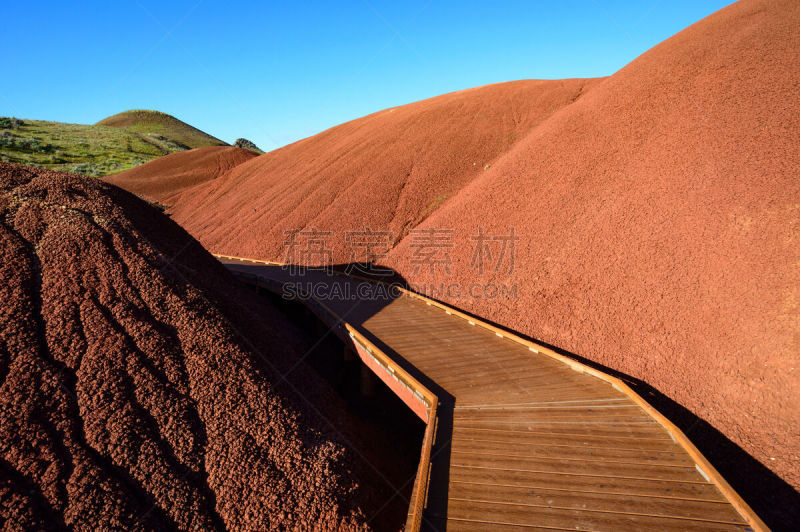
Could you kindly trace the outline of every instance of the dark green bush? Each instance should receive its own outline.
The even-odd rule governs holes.
[[[17,130],[21,125],[25,125],[23,121],[12,117],[0,117],[0,129],[10,129]]]

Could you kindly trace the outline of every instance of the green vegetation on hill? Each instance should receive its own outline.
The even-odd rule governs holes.
[[[144,139],[138,135],[114,128],[32,120],[17,120],[15,128],[5,128],[0,118],[0,160],[10,162],[68,172],[99,176],[128,169],[163,155],[165,151],[157,145]]]
[[[206,146],[227,144],[169,115],[155,111],[128,111],[108,118],[95,125],[87,125],[0,117],[0,161],[10,162],[68,172],[99,176],[120,172],[169,153]]]
[[[130,110],[112,116],[100,121],[95,125],[118,128],[143,135],[158,141],[168,139],[187,148],[197,148],[207,146],[226,146],[226,143],[165,113],[149,110]]]

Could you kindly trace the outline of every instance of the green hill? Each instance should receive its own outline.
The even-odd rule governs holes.
[[[139,134],[157,142],[172,142],[189,149],[210,146],[226,146],[226,143],[190,125],[183,122],[168,114],[157,111],[147,110],[130,110],[112,116],[100,121],[96,125],[116,128]]]
[[[128,111],[108,118],[94,125],[72,124],[56,122],[0,117],[0,161],[11,162],[69,172],[100,176],[122,171],[169,153],[205,146],[227,144],[167,114],[155,111]]]

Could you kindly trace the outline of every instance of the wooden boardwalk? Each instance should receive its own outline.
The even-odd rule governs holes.
[[[678,430],[637,397],[582,365],[543,354],[544,348],[521,342],[436,303],[408,294],[381,301],[351,296],[360,280],[310,271],[302,280],[304,284],[331,283],[339,285],[338,297],[319,296],[325,305],[437,396],[435,439],[430,450],[430,467],[421,523],[422,530],[698,530],[767,530],[763,524]],[[285,269],[273,265],[221,258],[228,268],[266,279],[279,286],[298,279]]]

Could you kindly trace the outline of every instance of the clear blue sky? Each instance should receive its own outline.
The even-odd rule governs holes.
[[[267,151],[371,112],[452,91],[495,82],[529,78],[595,77],[612,74],[649,48],[700,19],[729,4],[731,0],[551,1],[342,0],[338,2],[174,1],[137,0],[25,2],[5,0],[0,3],[0,115],[89,124],[128,108],[160,109],[228,142],[245,136]]]

